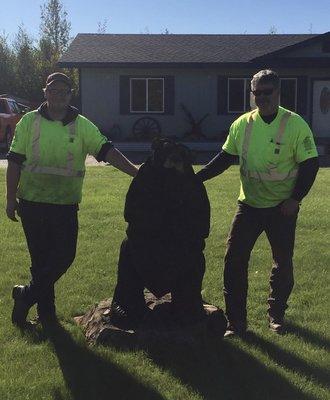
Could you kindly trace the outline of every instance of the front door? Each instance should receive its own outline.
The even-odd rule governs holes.
[[[316,137],[325,137],[330,138],[330,80],[315,80],[313,87],[313,119],[312,117],[313,125],[313,132]]]

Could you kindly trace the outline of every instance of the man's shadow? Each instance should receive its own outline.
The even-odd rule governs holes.
[[[293,322],[288,321],[286,324],[286,332],[294,334],[304,340],[304,341],[309,343],[320,348],[324,348],[325,351],[330,352],[330,341],[324,337],[319,334],[312,331],[304,327],[298,325]]]
[[[316,400],[313,396],[301,393],[294,385],[277,372],[267,367],[260,361],[237,346],[237,342],[219,338],[211,334],[205,334],[196,342],[192,343],[172,342],[156,336],[150,340],[139,342],[138,349],[144,350],[158,367],[168,370],[171,374],[200,395],[206,400],[238,400],[242,399],[265,400],[277,399]],[[82,400],[93,399],[101,400],[118,399],[148,399],[163,400],[162,396],[156,391],[139,382],[126,372],[115,366],[98,355],[86,346],[78,344],[60,324],[45,330],[46,337],[53,344],[65,382],[74,400]],[[329,378],[326,373],[317,367],[308,365],[302,360],[249,331],[243,341],[263,351],[277,363],[284,367],[298,372],[324,386],[329,385]],[[137,349],[136,343],[125,339],[108,343],[112,347],[125,352]],[[321,346],[330,344],[324,339],[303,328],[297,329],[301,336],[303,332],[311,343],[317,342]],[[65,400],[60,391],[56,390],[53,395],[54,400]]]
[[[88,348],[86,344],[81,345],[75,341],[62,325],[58,324],[44,328],[40,334],[34,334],[33,340],[38,341],[48,339],[54,347],[54,351],[58,359],[66,385],[74,400],[112,400],[137,399],[164,400],[164,398],[155,390],[145,385],[137,380],[124,370],[104,359],[95,352]],[[57,388],[53,394],[53,398],[57,400],[65,399]]]
[[[313,380],[324,387],[330,390],[330,375],[327,371],[322,369],[315,365],[308,363],[308,364],[297,356],[277,346],[252,332],[244,338],[245,342],[258,348],[264,352],[277,364],[283,367],[299,373],[303,376]],[[308,338],[311,343],[315,344],[315,342],[326,344],[327,340],[321,341],[321,337],[303,328],[299,327],[298,331],[298,332],[303,333],[305,338]],[[298,326],[292,324],[289,328],[291,332],[294,326],[298,327]],[[296,329],[292,332],[297,332]]]
[[[235,341],[225,340],[210,335],[200,338],[199,343],[183,345],[177,344],[170,344],[166,341],[160,341],[156,339],[140,345],[157,366],[168,371],[185,385],[189,386],[192,390],[200,394],[204,400],[244,400],[251,399],[256,400],[273,399],[315,400],[314,397],[303,393],[276,371],[267,367],[260,361],[235,345]],[[121,345],[123,351],[126,347]],[[114,346],[118,348],[118,342]]]

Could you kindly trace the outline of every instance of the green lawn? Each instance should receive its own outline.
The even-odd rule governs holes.
[[[133,350],[124,350],[117,347],[87,346],[80,328],[73,323],[72,317],[83,312],[96,302],[112,295],[116,278],[116,266],[120,244],[126,232],[122,214],[125,194],[131,179],[109,167],[93,167],[88,169],[84,189],[84,199],[80,209],[80,230],[77,257],[72,267],[57,285],[57,306],[62,328],[55,336],[47,338],[40,329],[34,334],[23,334],[10,324],[12,301],[10,297],[12,285],[28,281],[29,258],[20,224],[9,222],[1,210],[0,227],[1,249],[0,280],[0,400],[48,399],[103,400],[143,399],[172,400],[202,399],[215,400],[257,399],[296,400],[329,399],[330,376],[329,371],[329,284],[330,244],[329,225],[330,169],[321,169],[312,191],[303,203],[298,223],[295,258],[295,285],[287,315],[290,329],[287,335],[277,336],[268,331],[266,316],[268,283],[271,261],[269,246],[264,236],[259,239],[252,255],[250,266],[248,314],[251,332],[247,339],[220,340],[216,337],[202,337],[199,344],[180,346],[174,343],[154,342]],[[206,248],[207,271],[204,280],[203,298],[223,308],[222,287],[222,275],[226,236],[234,213],[239,184],[237,167],[232,167],[229,171],[207,183],[212,209],[211,233]],[[5,169],[0,171],[0,186],[4,188]],[[4,210],[4,194],[0,200],[0,207]]]

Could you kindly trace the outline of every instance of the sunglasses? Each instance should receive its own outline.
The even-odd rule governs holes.
[[[275,89],[273,88],[268,88],[270,89],[258,90],[251,90],[252,94],[257,97],[263,95],[268,96],[272,95]]]
[[[72,91],[69,89],[70,90],[64,89],[47,89],[47,93],[48,92],[52,95],[69,95]]]

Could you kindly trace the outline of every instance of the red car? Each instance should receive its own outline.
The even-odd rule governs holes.
[[[8,98],[4,98],[0,97],[0,146],[6,150],[4,151],[8,151],[13,137],[16,125],[21,118],[23,114],[28,110],[23,108],[25,107],[20,107],[16,101],[12,99]]]

